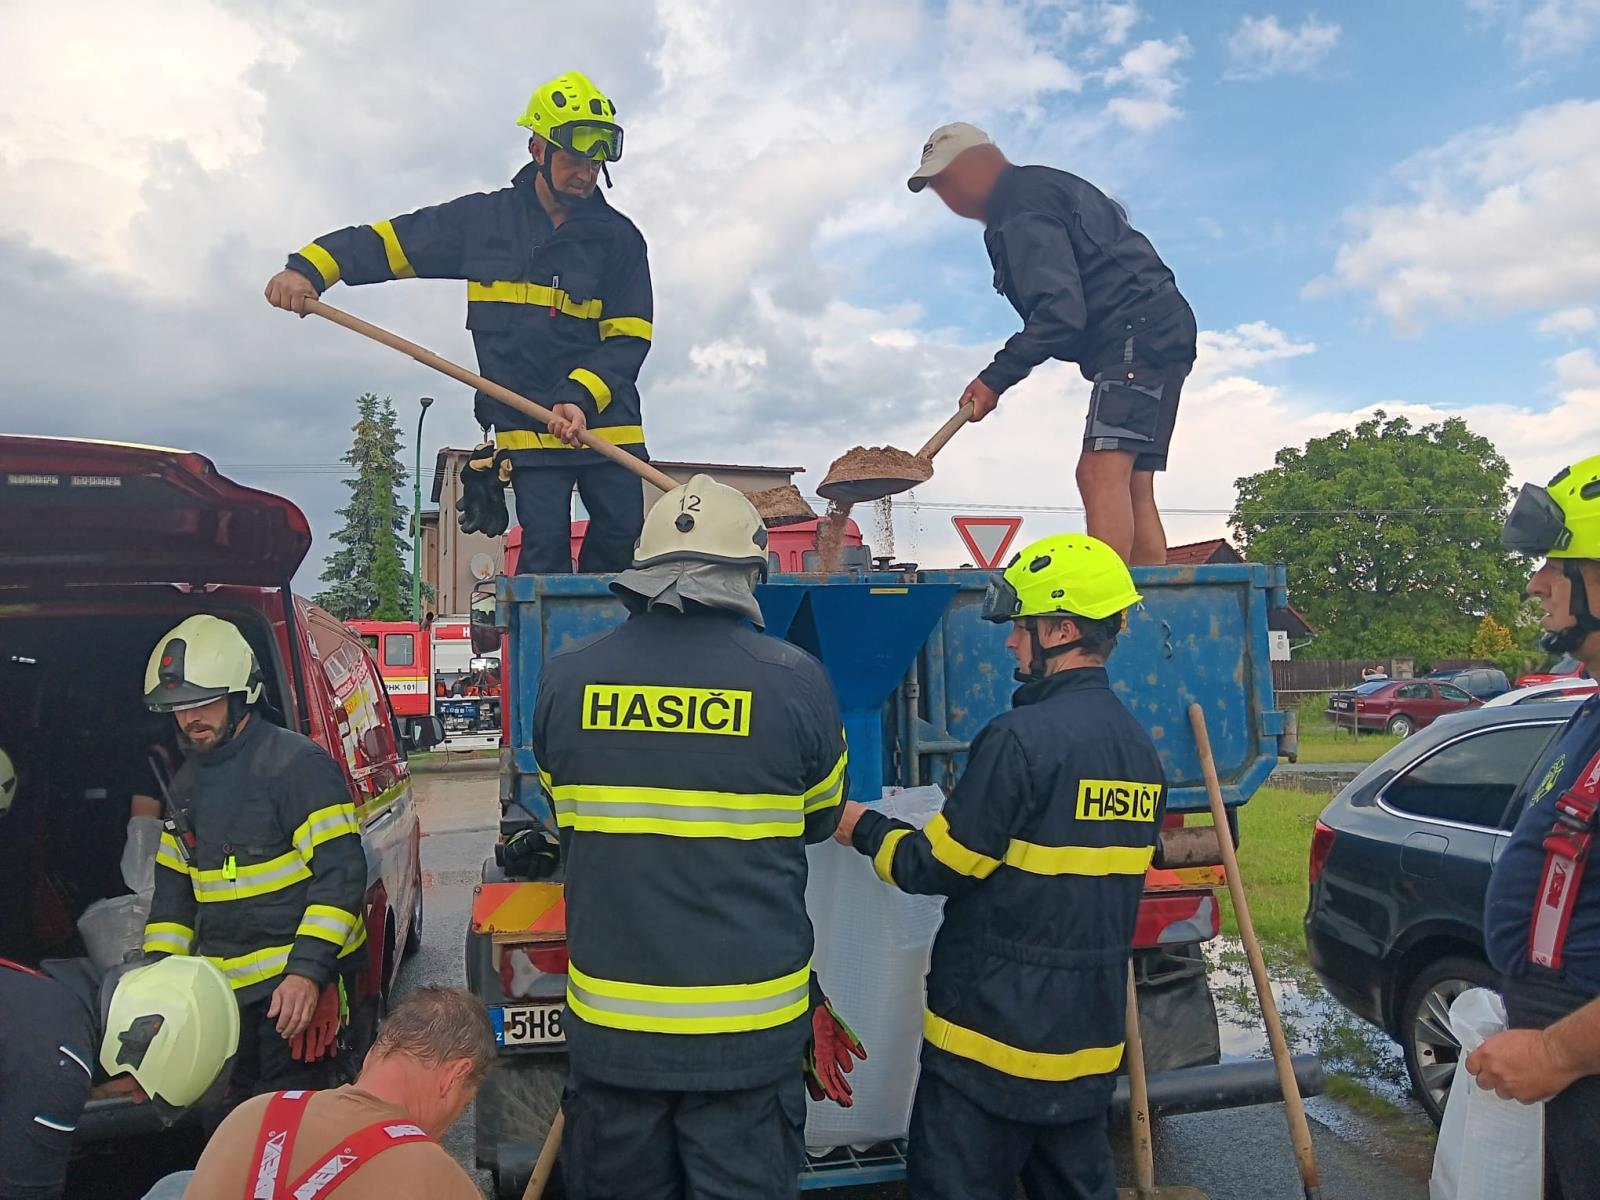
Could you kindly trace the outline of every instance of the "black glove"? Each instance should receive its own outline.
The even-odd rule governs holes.
[[[461,466],[462,497],[456,502],[459,525],[463,533],[482,533],[492,537],[502,536],[511,523],[503,489],[510,479],[512,470],[508,452],[496,450],[492,442],[481,442]]]

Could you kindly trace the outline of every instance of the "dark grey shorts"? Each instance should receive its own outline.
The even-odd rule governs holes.
[[[1087,416],[1083,446],[1084,452],[1117,451],[1135,454],[1134,471],[1165,471],[1175,425],[1182,385],[1190,370],[1191,363],[1153,364],[1136,361],[1119,363],[1095,375]]]

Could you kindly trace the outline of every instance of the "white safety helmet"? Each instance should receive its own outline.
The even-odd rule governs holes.
[[[15,799],[18,784],[18,780],[14,762],[4,749],[0,747],[0,818],[4,817],[11,807]]]
[[[759,566],[765,573],[768,563],[766,527],[754,506],[742,492],[697,473],[689,482],[666,493],[647,514],[632,565],[636,569],[672,562],[701,562],[717,564]]]
[[[207,959],[187,956],[171,956],[152,963],[112,972],[102,996],[105,1016],[99,1063],[108,1075],[130,1074],[168,1119],[199,1102],[220,1079],[238,1048],[240,1025],[239,1006],[222,971]]]
[[[240,630],[230,622],[210,614],[197,614],[184,620],[160,640],[148,659],[144,682],[144,702],[152,712],[172,713],[204,705],[227,695],[240,693],[246,706],[256,703],[262,695],[262,674],[254,654]]]

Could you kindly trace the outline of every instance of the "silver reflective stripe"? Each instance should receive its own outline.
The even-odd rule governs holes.
[[[307,913],[302,919],[299,926],[299,932],[304,933],[313,928],[327,931],[333,935],[333,941],[342,946],[353,932],[355,922],[349,919],[341,920],[324,915]]]
[[[240,877],[234,880],[194,877],[193,890],[197,898],[203,902],[210,898],[231,899],[241,892],[259,894],[311,876],[311,872],[304,862],[297,857],[270,871],[255,873],[248,866],[237,869]]]
[[[557,799],[557,815],[610,818],[653,818],[688,824],[719,823],[742,825],[758,825],[774,823],[795,824],[798,813],[793,809],[744,809],[666,804],[574,801]]]
[[[775,996],[752,999],[683,1003],[599,996],[569,979],[568,992],[582,1003],[601,1012],[623,1015],[675,1019],[681,1018],[704,1019],[756,1016],[777,1012],[809,998],[809,982]]]
[[[218,967],[234,989],[275,977],[285,969],[293,946],[285,946],[265,950],[231,960],[207,956],[208,960]]]
[[[58,1051],[69,1058],[88,1074],[92,1077],[93,1071],[83,1058],[73,1051],[64,1045],[58,1045]]]
[[[805,813],[809,815],[814,812],[831,806],[836,803],[843,789],[845,781],[842,776],[838,781],[831,786],[828,791],[809,800],[805,806]]]
[[[314,849],[317,844],[328,839],[321,835],[332,833],[339,835],[350,833],[359,834],[359,824],[352,812],[339,811],[322,818],[297,832],[294,844],[297,851],[306,859],[313,857]]]
[[[42,1115],[36,1115],[33,1119],[35,1123],[52,1130],[65,1133],[70,1133],[75,1131],[77,1127],[77,1122],[69,1123],[49,1119]]]

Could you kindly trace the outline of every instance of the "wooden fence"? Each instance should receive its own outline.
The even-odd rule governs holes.
[[[1272,663],[1274,690],[1282,697],[1340,690],[1361,683],[1363,670],[1379,669],[1391,678],[1411,678],[1414,674],[1414,660],[1407,658],[1390,659],[1303,659]]]

